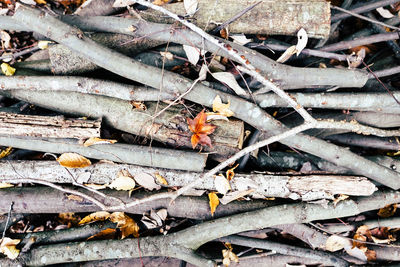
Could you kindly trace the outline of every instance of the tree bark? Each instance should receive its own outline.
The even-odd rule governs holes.
[[[330,6],[329,2],[317,0],[309,1],[296,0],[292,1],[279,1],[263,0],[260,4],[229,25],[229,31],[233,33],[263,34],[274,35],[296,35],[298,30],[303,27],[306,30],[309,37],[320,38],[328,38],[330,30]],[[226,0],[222,2],[216,2],[212,0],[199,1],[198,10],[193,16],[196,25],[203,28],[207,31],[224,22],[230,19],[240,12],[245,8],[257,3],[257,0]],[[160,23],[174,23],[170,19],[160,15],[157,11],[150,10],[140,12],[140,15],[147,20]],[[178,15],[185,15],[186,13],[182,2],[178,3],[170,4],[163,6],[167,9]]]
[[[305,201],[314,200],[323,198],[332,199],[336,194],[357,195],[370,195],[377,189],[371,182],[364,178],[353,176],[317,175],[298,175],[294,176],[286,175],[256,174],[236,174],[234,178],[229,182],[233,191],[238,191],[250,189],[255,190],[249,195],[256,198],[277,197],[282,198],[301,199]],[[116,178],[119,171],[126,170],[134,177],[138,174],[142,173],[146,173],[156,178],[156,175],[160,175],[165,178],[168,183],[168,187],[181,187],[201,178],[201,173],[186,172],[142,167],[123,164],[98,163],[84,168],[69,169],[67,171],[55,161],[0,161],[0,169],[2,169],[2,174],[0,181],[8,181],[13,180],[13,183],[19,183],[20,177],[28,177],[32,179],[40,179],[55,183],[71,183],[71,173],[79,183],[109,184]],[[203,190],[217,190],[214,182],[214,178],[208,178],[201,181],[195,188]]]
[[[67,138],[86,139],[92,137],[100,137],[100,130],[101,120],[93,121],[94,120],[72,119],[66,119],[62,116],[40,116],[16,114],[3,112],[0,112],[0,134],[5,134],[21,136],[46,137],[51,138]]]

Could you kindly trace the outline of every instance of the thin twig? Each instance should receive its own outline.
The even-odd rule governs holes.
[[[7,212],[7,217],[6,224],[5,224],[1,239],[2,241],[4,238],[8,227],[9,221],[10,223],[11,214],[14,203],[15,202],[11,202],[8,213]]]
[[[335,6],[331,6],[331,8],[342,12],[346,13],[363,20],[376,24],[392,29],[398,31],[400,30],[400,28],[372,19],[362,15],[360,15],[351,11],[349,11],[345,9]]]

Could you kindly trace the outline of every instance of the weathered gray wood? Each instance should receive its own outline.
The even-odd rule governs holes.
[[[84,139],[92,137],[100,137],[100,132],[101,120],[68,119],[64,118],[64,116],[48,116],[26,115],[2,112],[0,112],[0,134],[5,134],[23,136],[45,137],[56,138],[71,138]]]
[[[310,37],[323,38],[327,38],[330,30],[330,2],[321,0],[289,0],[283,1],[263,0],[260,4],[229,25],[230,32],[235,33],[295,35],[300,28],[304,28]],[[206,0],[199,1],[198,10],[193,17],[196,25],[209,31],[216,26],[230,19],[247,7],[251,6],[260,1],[256,0],[226,0],[222,1]],[[158,12],[150,10],[140,12],[142,17],[153,22],[166,23],[172,23],[171,19],[166,17]],[[167,9],[179,15],[185,15],[186,13],[182,2],[171,4],[163,6]]]
[[[249,195],[255,198],[275,197],[308,200],[323,199],[321,198],[332,199],[335,194],[360,195],[371,195],[376,189],[375,185],[365,178],[354,176],[324,175],[299,175],[295,176],[285,175],[261,174],[237,174],[230,182],[233,191],[252,189],[255,191]],[[136,174],[144,173],[150,174],[156,179],[156,175],[160,175],[166,179],[168,183],[168,187],[181,187],[201,178],[201,173],[188,172],[142,167],[123,164],[113,164],[101,162],[84,168],[72,169],[66,170],[56,162],[52,161],[0,161],[0,168],[2,171],[0,181],[15,180],[16,184],[21,177],[26,177],[45,180],[56,183],[71,183],[71,177],[70,172],[74,176],[76,180],[85,183],[108,184],[114,180],[120,170],[127,170],[134,178]],[[203,190],[216,190],[214,182],[214,178],[210,177],[201,181],[195,188]]]
[[[207,155],[193,152],[151,147],[122,144],[99,144],[86,147],[81,144],[76,140],[70,139],[50,138],[44,139],[29,137],[22,137],[5,135],[0,135],[0,146],[10,146],[23,149],[53,153],[57,153],[74,152],[89,158],[110,160],[111,161],[144,166],[148,166],[173,169],[196,171],[203,171],[207,159]]]

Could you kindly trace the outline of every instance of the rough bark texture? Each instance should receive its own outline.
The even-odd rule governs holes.
[[[45,137],[54,138],[71,138],[84,139],[92,137],[100,137],[100,130],[101,120],[94,121],[92,120],[74,119],[66,119],[62,116],[40,116],[16,114],[10,113],[0,112],[0,134],[5,134],[23,136]]]
[[[170,108],[153,120],[152,117],[156,112],[157,103],[148,103],[146,111],[135,109],[130,102],[108,97],[90,95],[71,92],[30,92],[25,95],[23,90],[10,91],[10,96],[14,96],[36,105],[60,112],[81,116],[85,116],[97,118],[102,118],[105,123],[117,129],[130,133],[158,141],[166,143],[174,147],[181,147],[192,148],[190,140],[192,134],[189,130],[187,125],[186,118],[190,114],[185,114],[186,108],[181,105]],[[213,144],[213,148],[205,147],[206,152],[216,152],[212,154],[214,159],[221,160],[230,156],[236,152],[242,147],[244,123],[240,121],[231,119],[229,122],[223,121],[214,121],[211,123],[217,126],[215,132],[210,135]],[[167,104],[160,104],[157,111],[160,111]],[[69,99],[68,103],[64,99]]]
[[[44,213],[77,212],[92,212],[99,211],[99,207],[85,200],[79,201],[67,198],[69,194],[47,187],[36,186],[34,187],[20,187],[4,189],[0,190],[0,213],[7,213],[12,200],[14,203],[13,212],[18,213],[31,213],[35,214]],[[216,210],[213,217],[211,214],[208,197],[193,197],[181,196],[171,203],[169,199],[157,200],[126,209],[125,213],[142,214],[151,210],[157,210],[163,208],[167,208],[168,216],[203,220],[217,218],[248,211],[269,207],[280,203],[273,201],[264,201],[260,200],[246,201],[235,201],[226,205],[219,205]],[[127,191],[105,190],[101,191],[109,196],[116,197],[127,203],[133,200],[149,197],[152,193],[135,192],[129,197]],[[91,193],[83,189],[77,189],[82,192]]]
[[[9,136],[2,135],[0,138],[0,145],[36,151],[40,151],[52,153],[57,153],[74,152],[89,158],[109,160],[111,161],[144,166],[149,166],[173,169],[197,171],[203,171],[207,157],[207,155],[193,152],[140,146],[123,144],[101,144],[85,147],[72,139],[61,139],[49,138],[45,139]]]
[[[298,0],[290,1],[279,1],[263,0],[260,4],[229,25],[230,32],[237,33],[262,34],[270,34],[295,35],[300,28],[304,28],[310,37],[324,38],[328,37],[330,29],[330,6],[329,2],[317,0],[307,1]],[[212,0],[204,0],[199,1],[198,10],[193,17],[197,26],[209,30],[233,17],[245,8],[257,3],[259,0],[227,0],[219,2]],[[167,18],[152,10],[147,10],[140,13],[142,17],[148,20],[161,23],[172,23],[171,19]],[[178,3],[165,5],[165,8],[179,15],[185,15],[186,13],[182,2]]]
[[[229,182],[233,191],[237,191],[251,189],[255,191],[249,195],[256,198],[275,197],[308,200],[312,200],[324,198],[333,199],[335,194],[358,195],[371,195],[377,188],[365,178],[352,176],[316,175],[299,175],[295,176],[283,175],[253,174],[236,174],[234,178]],[[0,181],[9,180],[14,180],[17,184],[20,177],[28,177],[34,179],[40,179],[56,183],[71,183],[71,173],[79,183],[109,184],[114,180],[120,170],[127,170],[134,178],[136,174],[144,173],[151,174],[155,179],[157,174],[165,178],[168,183],[168,187],[181,187],[201,178],[201,173],[174,171],[162,169],[148,168],[122,164],[98,163],[85,168],[72,169],[66,170],[56,162],[46,161],[0,161],[0,169],[2,169],[2,174]],[[216,187],[214,182],[214,178],[207,178],[200,182],[195,188],[215,191]]]

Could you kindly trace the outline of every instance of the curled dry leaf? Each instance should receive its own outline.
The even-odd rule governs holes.
[[[229,109],[230,105],[230,103],[229,99],[227,104],[223,104],[221,99],[219,95],[217,95],[213,101],[213,110],[214,112],[218,112],[219,114],[224,116],[229,117],[234,115],[234,112]]]
[[[292,55],[296,54],[297,50],[296,51],[296,46],[291,46],[289,47],[288,47],[285,51],[276,61],[276,62],[281,63],[283,63],[287,61]]]
[[[121,170],[117,173],[117,177],[107,186],[110,188],[112,188],[118,190],[123,190],[128,191],[134,189],[135,185],[135,180],[134,180],[132,175],[126,170]]]
[[[6,148],[0,152],[0,159],[6,157],[11,154],[12,150],[12,147],[8,147]]]
[[[168,182],[167,181],[163,176],[158,173],[155,173],[155,176],[158,183],[161,184],[168,186]]]
[[[196,65],[200,57],[200,51],[196,47],[185,45],[183,45],[183,48],[186,54],[188,59],[191,64]]]
[[[187,15],[191,16],[194,15],[197,9],[198,4],[198,0],[184,0],[184,7]]]
[[[392,205],[388,205],[380,209],[379,210],[377,214],[381,217],[384,218],[392,217],[395,213],[397,209],[397,204],[390,204]]]
[[[3,74],[7,76],[11,76],[15,74],[16,69],[12,67],[8,64],[6,63],[2,63],[0,66]]]
[[[5,31],[0,31],[0,37],[3,48],[8,49],[12,48],[11,47],[10,43],[11,39],[10,35]]]
[[[389,19],[395,16],[389,11],[389,10],[382,7],[377,8],[376,11],[384,18]]]
[[[238,256],[234,253],[233,254],[233,249],[230,243],[225,243],[225,245],[227,249],[222,250],[223,260],[224,267],[225,266],[229,266],[231,262],[232,261],[233,261],[237,263],[239,262],[239,260]]]
[[[230,181],[233,179],[235,174],[234,171],[239,165],[240,164],[236,164],[234,167],[227,170],[226,173],[227,180]]]
[[[244,45],[248,43],[253,41],[253,39],[249,39],[243,34],[233,34],[235,35],[230,35],[230,36],[233,40],[234,43],[237,43],[241,45]]]
[[[173,60],[174,57],[172,53],[168,51],[167,52],[163,51],[160,51],[160,55],[164,57],[168,60]]]
[[[117,142],[117,140],[105,139],[103,139],[95,137],[92,137],[90,138],[84,142],[83,146],[88,147],[92,145],[99,144],[113,144]]]
[[[146,189],[151,190],[155,189],[157,190],[161,189],[161,186],[155,183],[154,177],[152,175],[142,172],[144,173],[135,174],[134,178],[137,183],[142,186]]]
[[[164,222],[167,217],[167,210],[165,209],[161,209],[156,212],[153,210],[150,211],[150,215],[143,215],[142,219],[141,220],[144,225],[148,228],[146,229],[152,229],[157,228],[163,226]]]
[[[238,95],[246,95],[246,91],[241,87],[240,87],[235,78],[233,74],[229,72],[214,72],[216,73],[211,73],[214,78],[221,82],[225,84],[229,87]]]
[[[216,176],[214,180],[214,185],[217,191],[222,194],[224,195],[228,192],[227,191],[231,190],[231,187],[228,181],[224,176],[220,174],[221,175]]]
[[[9,183],[5,183],[1,182],[0,185],[0,189],[14,187],[14,185]]]
[[[1,242],[0,245],[0,252],[5,255],[10,259],[15,259],[18,257],[20,250],[16,248],[16,244],[17,246],[20,242],[20,239],[13,239],[6,237],[4,237]]]
[[[201,68],[199,72],[199,78],[197,78],[201,81],[205,80],[208,72],[209,72],[208,66],[207,65],[203,63]]]
[[[50,44],[55,42],[50,41],[42,40],[38,42],[38,48],[42,50],[47,49],[49,45]]]
[[[216,209],[219,204],[219,199],[217,195],[215,194],[217,193],[212,192],[208,194],[209,199],[209,203],[211,211],[211,215],[213,216]]]
[[[351,241],[343,237],[336,235],[331,235],[326,241],[325,245],[325,249],[331,252],[339,251],[339,250],[343,249],[346,245],[349,246],[351,245]]]
[[[241,191],[230,192],[223,196],[220,200],[221,204],[225,205],[233,201],[243,197],[253,192],[254,190],[255,189],[251,189],[247,190]]]
[[[297,57],[301,52],[306,46],[308,41],[308,36],[306,31],[302,28],[298,31],[297,35],[298,39],[298,41],[296,47],[296,51]]]
[[[88,159],[76,153],[63,153],[57,160],[61,166],[71,168],[83,168],[91,165],[91,161]]]
[[[206,146],[212,147],[211,140],[209,136],[208,135],[214,132],[216,126],[215,126],[211,124],[207,124],[206,121],[207,116],[204,112],[204,110],[202,110],[193,120],[187,117],[187,121],[189,129],[193,134],[191,138],[191,142],[193,149],[196,148],[197,144],[204,145],[208,145]]]
[[[101,184],[84,184],[84,186],[97,190],[99,190],[107,188],[107,185]]]
[[[136,238],[139,237],[139,227],[135,221],[130,217],[123,212],[113,212],[110,217],[110,221],[117,223],[117,226],[120,230],[122,234],[121,239],[123,239],[128,236],[132,235]]]
[[[87,240],[109,240],[114,239],[116,238],[117,230],[118,229],[108,228],[107,228],[96,234],[89,237]]]
[[[106,220],[110,217],[110,213],[105,211],[100,211],[98,212],[92,213],[83,218],[79,223],[79,225],[89,223],[98,221],[102,221]]]

